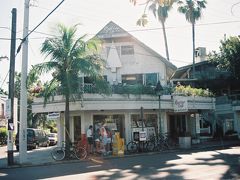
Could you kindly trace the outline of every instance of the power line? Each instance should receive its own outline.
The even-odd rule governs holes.
[[[200,26],[217,25],[223,24],[236,23],[240,23],[240,20],[236,20],[232,21],[228,21],[216,22],[200,24],[196,24],[195,26]],[[164,28],[159,27],[158,28],[154,28],[138,29],[129,30],[126,32],[141,32],[152,31],[161,30]],[[48,33],[37,31],[34,30],[37,28],[35,28],[29,32],[28,36],[32,33],[36,33],[45,35],[50,36],[55,36],[55,35]],[[164,29],[171,29],[182,28],[191,27],[190,25],[187,25],[183,26],[173,26],[167,27]],[[35,38],[30,38],[33,39],[43,39],[48,37],[33,37]],[[9,38],[0,38],[0,40],[12,40]],[[89,33],[91,34],[87,34],[90,35],[96,35],[96,33]],[[22,40],[22,41],[24,40],[20,38],[16,38],[18,40]],[[24,39],[25,39],[28,37],[26,36]],[[240,2],[239,3],[240,5]]]
[[[28,36],[36,30],[49,16],[62,4],[65,0],[62,0],[48,15],[33,29],[23,38],[18,48],[17,47],[17,51],[15,57],[17,56],[17,55],[20,51],[21,47],[24,42],[28,37]],[[3,84],[4,84],[9,73],[9,70],[7,74],[5,77],[1,86],[2,89]],[[5,40],[8,39],[6,40],[10,40],[12,39],[4,38]]]
[[[236,5],[240,4],[240,2],[238,2],[234,4],[231,6],[231,14],[234,16],[233,10]]]
[[[36,27],[32,29],[22,40],[22,41],[17,49],[17,53],[19,53],[22,45],[26,40],[30,34],[31,34],[46,20],[59,6],[66,0],[62,0],[48,15],[36,26],[34,26]]]
[[[2,89],[3,85],[4,84],[9,73],[9,71],[8,71],[3,81],[0,89]]]

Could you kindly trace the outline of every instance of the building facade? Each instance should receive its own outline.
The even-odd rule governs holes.
[[[215,98],[191,97],[186,97],[174,95],[165,92],[161,95],[157,95],[153,93],[149,93],[149,91],[153,92],[159,80],[164,88],[167,86],[173,73],[176,69],[174,65],[114,23],[110,22],[96,35],[102,42],[102,49],[101,56],[105,59],[107,63],[104,74],[105,78],[113,88],[113,94],[109,96],[90,93],[87,90],[91,89],[91,83],[85,76],[83,85],[85,91],[81,100],[70,103],[70,135],[72,141],[77,141],[86,131],[89,125],[93,125],[95,132],[103,122],[112,131],[120,133],[121,138],[124,138],[126,143],[133,139],[133,132],[141,131],[145,131],[149,137],[158,133],[169,133],[176,138],[184,134],[189,134],[193,137],[197,137],[200,132],[199,125],[203,114],[210,117],[212,112],[215,108]],[[60,117],[56,118],[58,129],[58,138],[60,143],[65,138],[64,116],[65,104],[63,95],[56,96],[43,107],[43,98],[36,98],[32,106],[33,113],[43,113],[60,112]],[[127,89],[136,87],[135,92],[141,89],[141,93],[135,93]]]
[[[215,65],[210,62],[206,60],[206,49],[202,47],[196,49],[195,79],[192,79],[192,65],[189,65],[178,68],[172,77],[170,81],[174,84],[180,82],[184,85],[189,85],[194,86],[200,88],[208,88],[212,92],[213,92],[216,98],[215,110],[212,118],[204,118],[204,123],[200,124],[202,131],[206,132],[209,124],[211,125],[211,133],[207,133],[217,136],[215,137],[222,137],[234,136],[240,138],[240,103],[240,80],[236,79],[231,76],[230,72],[222,70],[217,69]],[[204,132],[203,135],[206,135]]]

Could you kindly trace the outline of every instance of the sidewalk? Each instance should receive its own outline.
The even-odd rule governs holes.
[[[68,163],[79,162],[79,160],[69,160],[57,161],[53,160],[50,154],[51,151],[55,146],[44,148],[40,148],[32,151],[28,151],[27,154],[27,163],[22,165],[19,164],[19,154],[18,152],[14,152],[14,159],[15,165],[11,166],[8,166],[7,161],[7,148],[5,145],[4,147],[0,147],[0,168],[10,168],[21,167],[32,166],[47,165],[61,163]],[[240,140],[227,140],[223,141],[215,141],[203,142],[199,144],[192,145],[191,149],[174,149],[167,151],[156,152],[146,153],[133,154],[125,155],[120,157],[114,156],[96,156],[94,155],[83,161],[82,162],[90,160],[97,163],[104,163],[104,159],[105,160],[109,158],[122,158],[134,156],[149,155],[157,153],[182,152],[188,152],[201,150],[205,150],[219,148],[223,149],[229,147],[236,146],[240,146]]]

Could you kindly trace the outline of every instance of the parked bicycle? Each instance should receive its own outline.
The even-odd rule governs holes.
[[[127,145],[127,149],[128,153],[146,152],[151,152],[153,151],[155,146],[153,142],[151,141],[130,141]]]
[[[171,149],[175,147],[176,145],[176,144],[170,137],[168,133],[164,133],[160,134],[157,136],[151,138],[151,141],[154,142],[155,148],[154,146],[154,151],[162,151]]]
[[[81,146],[80,142],[79,142],[77,143],[75,144],[77,145],[72,145],[74,144],[70,143],[70,150],[69,154],[70,158],[75,158],[81,160],[85,159],[87,156],[87,151],[85,147]],[[51,155],[54,160],[59,161],[64,159],[66,155],[66,144],[63,140],[61,147],[57,147],[52,150]]]

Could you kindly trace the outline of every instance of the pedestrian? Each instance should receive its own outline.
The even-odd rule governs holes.
[[[88,148],[88,154],[92,154],[93,152],[93,127],[94,126],[90,125],[88,130],[87,131]]]
[[[103,122],[101,127],[100,130],[101,135],[102,139],[102,142],[104,146],[104,155],[106,155],[107,150],[107,146],[108,140],[107,133],[106,129],[104,125],[106,124]]]
[[[100,129],[98,128],[95,133],[94,139],[95,141],[95,145],[96,151],[94,152],[99,153],[100,151],[100,141],[101,137],[100,139],[101,134],[100,133]]]

